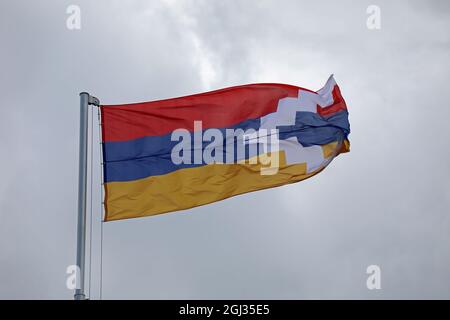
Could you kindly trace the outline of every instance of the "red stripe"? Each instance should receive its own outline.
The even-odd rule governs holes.
[[[323,108],[318,105],[317,106],[317,111],[321,116],[325,116],[333,114],[338,112],[342,110],[347,110],[346,104],[342,96],[339,88],[338,85],[335,85],[332,92],[334,103],[331,105]]]
[[[225,128],[249,119],[255,119],[276,111],[279,99],[287,97],[297,97],[299,89],[310,91],[299,87],[281,84],[252,84],[228,88],[215,91],[178,98],[141,103],[118,105],[106,105],[102,106],[103,141],[125,141],[140,138],[146,136],[154,136],[167,134],[178,128],[185,128],[193,132],[193,122],[201,119],[203,129],[212,128]]]

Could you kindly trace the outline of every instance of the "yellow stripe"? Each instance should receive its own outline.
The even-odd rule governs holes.
[[[323,155],[325,159],[331,157],[334,153],[336,149],[338,142],[333,142],[322,146],[323,154]]]
[[[235,164],[211,164],[194,168],[181,169],[165,175],[157,176],[126,182],[110,182],[105,184],[106,194],[106,212],[105,221],[109,221],[147,216],[191,208],[221,200],[237,195],[253,191],[269,188],[300,181],[310,177],[319,171],[306,174],[306,164],[300,164],[286,165],[284,151],[279,153],[280,167],[277,174],[271,175],[261,175],[261,164],[251,164],[247,163]],[[324,147],[324,154],[328,154],[332,146]]]

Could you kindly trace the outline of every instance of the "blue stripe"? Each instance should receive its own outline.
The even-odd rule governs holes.
[[[200,164],[194,164],[194,152],[191,152],[191,164],[174,164],[171,158],[172,149],[180,142],[171,140],[171,134],[161,136],[150,136],[133,140],[121,142],[110,142],[104,143],[104,176],[105,182],[120,181],[129,181],[159,175],[163,175],[179,169],[190,168],[208,164],[204,161]],[[245,121],[231,128],[221,128],[219,129],[224,139],[219,145],[226,146],[225,133],[226,129],[241,129],[245,131],[251,129],[258,130],[260,126],[260,118]],[[250,148],[247,144],[245,148],[245,159],[255,155],[250,153]],[[202,141],[202,153],[212,143],[207,141]],[[235,138],[234,149],[234,158],[233,162],[237,162],[237,144]],[[226,161],[226,150],[222,151],[221,163]],[[194,149],[193,142],[191,138],[191,149]],[[259,151],[258,145],[257,150]]]
[[[180,142],[171,140],[171,134],[162,136],[150,136],[134,140],[119,142],[107,142],[103,144],[104,168],[104,176],[105,182],[122,181],[129,181],[159,175],[163,175],[180,169],[196,167],[207,164],[181,164],[177,165],[172,162],[171,156],[172,148]],[[342,111],[327,117],[323,117],[318,114],[307,112],[298,112],[296,116],[296,124],[292,126],[279,126],[280,139],[286,139],[295,136],[301,144],[305,146],[326,144],[335,141],[342,136],[342,132],[346,137],[350,131],[347,111]],[[227,129],[241,129],[245,131],[251,129],[258,130],[260,126],[260,118],[245,121]],[[255,155],[250,153],[248,144],[245,153],[245,158]],[[202,153],[206,148],[211,142],[202,142]],[[237,146],[235,140],[234,149],[234,161],[236,162]],[[219,129],[224,137],[226,128]],[[195,162],[191,154],[191,163]],[[226,145],[224,140],[222,145]],[[191,145],[193,149],[193,140]]]
[[[298,141],[305,147],[315,145],[324,145],[336,141],[342,137],[342,133],[344,134],[344,138],[346,138],[350,132],[350,125],[348,119],[348,112],[344,110],[329,116],[323,117],[316,113],[308,112],[297,112],[295,125],[289,126],[279,126],[279,139],[282,140],[292,137],[297,137]]]

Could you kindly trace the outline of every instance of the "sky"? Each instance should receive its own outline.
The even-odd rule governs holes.
[[[317,91],[333,73],[349,108],[351,152],[339,156],[321,174],[300,183],[243,195],[198,208],[156,216],[101,224],[101,195],[97,111],[93,110],[93,166],[92,229],[88,294],[93,299],[319,299],[450,299],[450,142],[450,89],[450,1],[270,1],[266,0],[126,1],[40,1],[6,0],[0,1],[0,85],[1,91],[0,143],[2,147],[0,193],[0,299],[72,299],[74,293],[66,287],[67,267],[75,263],[76,251],[79,117],[79,92],[88,91],[106,105],[156,100],[249,83],[270,82],[288,83]],[[380,266],[381,290],[369,290],[366,285],[368,265]],[[68,6],[77,4],[81,13],[81,29],[67,28]],[[380,7],[380,29],[368,29],[369,5]]]

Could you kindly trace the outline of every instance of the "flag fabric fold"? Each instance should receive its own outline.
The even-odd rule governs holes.
[[[349,151],[348,135],[350,131],[347,106],[332,75],[323,88],[316,92],[295,86],[283,84],[254,84],[238,86],[184,97],[140,103],[101,106],[105,199],[105,221],[147,216],[186,209],[210,203],[248,192],[279,186],[304,180],[321,171],[340,153]]]

